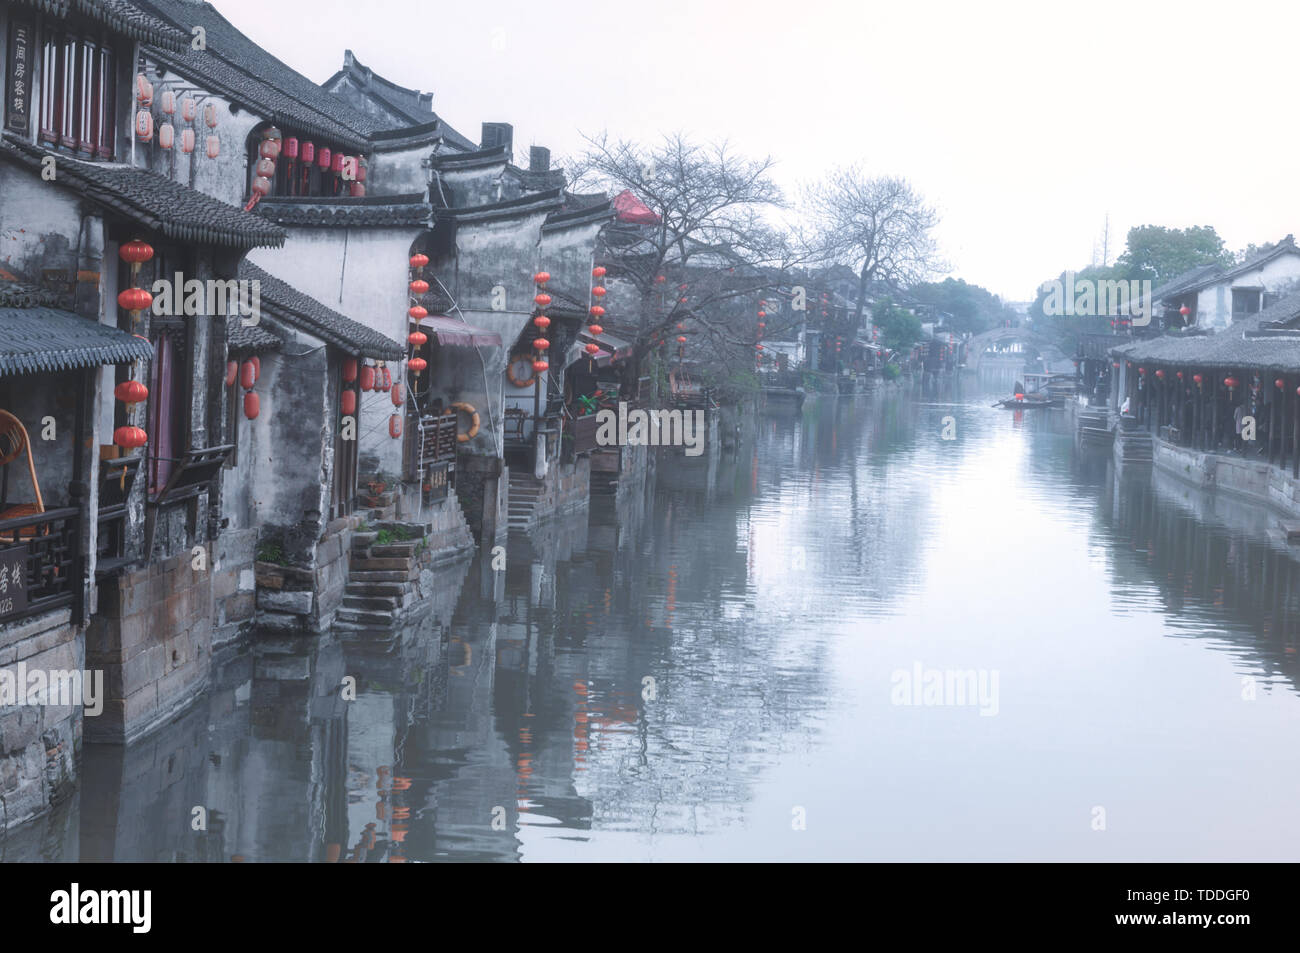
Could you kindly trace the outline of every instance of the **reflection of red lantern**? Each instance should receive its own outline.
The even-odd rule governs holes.
[[[422,295],[428,292],[429,288],[429,283],[421,279],[417,279],[410,282],[409,288],[412,294],[418,295]]]
[[[531,364],[535,372],[540,373],[546,371],[549,367],[548,361],[543,360],[536,360]]]
[[[544,315],[539,315],[533,319],[533,324],[541,330],[545,331],[549,326],[551,319]]]
[[[145,401],[148,397],[148,390],[143,383],[133,380],[128,380],[118,385],[114,390],[114,395],[116,399],[130,406]]]
[[[254,391],[249,390],[244,396],[244,412],[247,419],[252,420],[257,418],[260,412],[260,399],[258,394]]]
[[[550,279],[550,274],[545,271],[540,271],[534,275],[534,281],[538,284],[546,284]]]
[[[142,428],[131,426],[126,426],[115,429],[113,439],[114,443],[126,449],[134,449],[144,446],[147,442],[147,434]]]
[[[340,405],[343,416],[350,416],[354,414],[356,410],[356,392],[350,388],[342,390]]]
[[[426,343],[428,339],[427,335],[419,331],[413,331],[408,336],[408,341],[412,346],[417,348],[421,347]]]
[[[389,428],[390,437],[394,439],[400,438],[402,434],[402,417],[397,413],[390,415]]]

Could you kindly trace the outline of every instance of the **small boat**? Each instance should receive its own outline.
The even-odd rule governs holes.
[[[996,408],[1009,409],[1026,409],[1057,408],[1063,406],[1063,401],[1057,398],[1035,395],[1016,394],[1012,397],[1004,399],[992,405]]]

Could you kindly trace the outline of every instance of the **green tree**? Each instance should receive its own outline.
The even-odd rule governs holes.
[[[1117,259],[1115,267],[1123,274],[1115,276],[1133,279],[1150,279],[1157,286],[1184,272],[1201,265],[1214,264],[1226,267],[1234,263],[1234,255],[1226,248],[1222,239],[1212,226],[1199,226],[1180,229],[1151,225],[1131,228],[1128,233],[1126,251]]]
[[[893,304],[892,299],[884,298],[877,302],[873,308],[872,315],[873,324],[880,329],[882,342],[885,347],[895,350],[906,349],[922,337],[921,321],[917,316]]]
[[[948,278],[941,282],[922,282],[907,289],[918,301],[950,315],[949,327],[958,332],[976,334],[1002,324],[1006,316],[1006,307],[999,298],[983,288],[960,279]]]

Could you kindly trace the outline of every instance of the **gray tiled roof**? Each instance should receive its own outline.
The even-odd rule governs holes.
[[[260,325],[248,326],[243,324],[242,318],[232,317],[227,320],[227,346],[229,351],[262,352],[280,349],[282,343],[281,339]]]
[[[112,30],[138,40],[172,50],[183,49],[190,41],[190,36],[148,12],[129,0],[15,0],[21,5],[35,8],[44,13],[64,19],[71,13],[77,13],[103,24]]]
[[[1282,333],[1275,329],[1293,327],[1300,318],[1300,291],[1287,296],[1255,315],[1235,321],[1226,329],[1210,334],[1172,333],[1113,349],[1112,353],[1123,355],[1127,360],[1201,367],[1232,367],[1257,370],[1272,369],[1291,371],[1300,370],[1300,334]]]
[[[12,308],[61,307],[66,303],[63,296],[56,292],[28,283],[0,278],[0,307]]]
[[[187,44],[180,53],[159,51],[158,57],[191,81],[219,93],[297,133],[315,136],[359,151],[377,128],[373,120],[271,55],[238,30],[209,3],[186,0],[132,0],[188,33],[196,24],[206,31],[206,50],[194,50]]]
[[[268,308],[271,316],[350,353],[381,360],[400,360],[405,352],[403,347],[388,337],[339,313],[301,292],[248,261],[244,261],[239,267],[239,279],[244,280],[257,280],[260,284],[260,297],[264,308]]]
[[[425,200],[423,192],[404,195],[328,198],[302,197],[268,197],[259,203],[256,210],[260,216],[282,225],[297,226],[400,227],[424,227],[430,224],[434,210]]]
[[[103,325],[60,309],[38,306],[34,307],[0,307],[0,375],[8,375],[88,368],[152,358],[152,348],[148,341],[114,327]]]
[[[372,98],[381,109],[390,115],[388,120],[376,120],[376,124],[388,129],[406,127],[422,127],[437,120],[440,134],[457,149],[469,151],[475,149],[476,145],[440,119],[432,109],[432,96],[415,89],[401,86],[379,75],[365,66],[348,49],[342,68],[321,85],[328,90],[335,89],[344,78],[348,78],[361,95]]]
[[[231,246],[241,248],[282,246],[285,239],[284,231],[272,223],[153,172],[124,165],[85,162],[26,143],[6,135],[0,142],[0,158],[39,172],[42,159],[49,154],[57,157],[57,185],[75,189],[79,194],[179,241]]]

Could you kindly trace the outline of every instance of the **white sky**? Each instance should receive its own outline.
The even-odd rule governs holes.
[[[1292,164],[1299,135],[1290,108],[1299,10],[1291,4],[1238,0],[1232,4],[1095,0],[1064,7],[1057,3],[813,0],[779,4],[770,0],[657,0],[653,4],[595,3],[578,0],[487,0],[434,4],[408,0],[213,0],[215,6],[254,40],[318,83],[340,68],[344,49],[393,82],[434,92],[434,111],[475,142],[482,120],[513,123],[516,148],[545,144],[559,157],[580,148],[580,130],[643,139],[679,129],[700,140],[726,139],[742,152],[778,159],[776,179],[790,192],[831,165],[863,161],[870,172],[907,175],[944,217],[938,237],[953,274],[1014,300],[1028,300],[1038,282],[1089,263],[1110,214],[1112,258],[1130,225],[1213,225],[1232,250],[1300,231]]]

